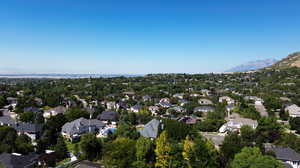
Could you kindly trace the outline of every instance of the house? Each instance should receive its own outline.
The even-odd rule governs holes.
[[[50,110],[45,110],[43,114],[44,119],[45,118],[49,118],[53,116],[55,116],[59,114],[64,114],[66,111],[67,110],[66,107],[62,106],[57,106],[57,107],[49,109]]]
[[[38,106],[42,106],[43,104],[43,100],[40,98],[34,98],[34,100]]]
[[[141,105],[137,105],[139,104],[132,106],[130,109],[131,111],[136,113],[140,112],[140,110],[144,107]]]
[[[22,122],[18,122],[9,116],[3,116],[1,117],[0,118],[0,125],[3,126],[9,126],[14,128],[18,133],[19,134],[24,134],[31,138],[32,141],[36,140],[38,136],[39,136],[42,130],[42,125],[40,124],[35,124]]]
[[[35,113],[42,112],[42,110],[41,109],[36,107],[30,106],[31,107],[27,107],[23,108],[23,112],[31,112]]]
[[[156,116],[154,115],[157,115],[158,110],[159,112],[159,107],[157,106],[149,106],[148,109],[152,114],[152,115]]]
[[[17,98],[10,97],[6,97],[8,98],[6,99],[8,103],[9,104],[13,106],[16,106],[17,102]]]
[[[227,112],[229,113],[232,112],[235,107],[235,105],[234,104],[230,104],[225,107]]]
[[[108,111],[103,111],[102,113],[97,116],[97,119],[104,122],[104,123],[113,122],[117,122],[119,117],[119,116],[118,112],[110,110],[106,110]]]
[[[246,96],[245,95],[244,100],[249,101],[255,101],[253,102],[258,101],[264,102],[262,101],[264,100],[256,96]]]
[[[177,93],[173,95],[174,98],[183,99],[184,98],[184,94],[182,93]]]
[[[180,117],[175,120],[182,122],[183,122],[187,124],[191,124],[192,126],[192,124],[196,124],[199,119],[197,117],[191,116],[182,116],[184,117]]]
[[[279,99],[284,102],[291,102],[291,99],[287,97],[280,97]]]
[[[202,89],[201,92],[203,96],[211,96],[211,91],[207,89]]]
[[[200,105],[213,105],[213,102],[211,100],[207,99],[199,99],[198,102]]]
[[[130,98],[135,99],[135,92],[131,91],[126,91],[128,92],[123,92],[123,93],[125,96],[125,100],[129,100]]]
[[[2,108],[4,109],[0,109],[0,115],[4,115],[2,116],[6,115],[5,116],[9,115],[9,110],[7,109]]]
[[[152,138],[154,139],[158,137],[159,129],[160,129],[160,125],[161,125],[159,120],[155,119],[153,119],[145,125],[143,129],[138,130],[138,131],[141,135],[142,136],[148,138]]]
[[[7,126],[11,126],[17,122],[12,118],[9,116],[1,116],[0,119],[0,125],[2,126],[6,125]]]
[[[242,126],[248,125],[249,126],[253,128],[253,129],[257,129],[256,128],[258,125],[257,121],[255,120],[250,119],[246,118],[234,118],[236,119],[231,119],[226,123],[220,127],[219,131],[220,133],[231,132],[237,131],[239,132]]]
[[[162,102],[170,103],[170,99],[168,98],[163,98],[162,99],[161,98],[159,102],[161,103]]]
[[[38,166],[43,167],[53,167],[53,164],[54,166],[57,160],[56,153],[54,151],[46,150],[46,153],[40,154],[37,159],[38,165]]]
[[[18,91],[16,91],[16,93],[17,95],[22,97],[23,95],[24,97],[24,91],[22,90]]]
[[[190,97],[200,97],[201,95],[197,93],[194,93],[190,94]]]
[[[0,156],[0,163],[6,168],[33,168],[37,166],[37,160],[39,156],[38,154],[32,153],[27,155],[23,155],[15,153],[10,154],[8,153],[2,153]]]
[[[80,136],[88,132],[97,132],[101,130],[101,129],[105,127],[105,123],[99,120],[95,119],[86,119],[82,117],[80,118],[75,120],[71,122],[67,122],[67,123],[63,125],[61,135],[62,133],[62,136],[72,141],[77,139],[81,137]]]
[[[160,106],[164,108],[168,108],[172,106],[172,104],[168,102],[164,101],[163,101],[159,103]]]
[[[151,97],[148,95],[146,95],[142,97],[143,101],[146,102],[151,100]]]
[[[203,137],[204,137],[212,142],[216,148],[217,149],[219,149],[222,144],[223,144],[225,137],[225,135],[224,134],[214,133],[205,132],[201,133]]]
[[[127,91],[122,93],[126,96],[131,97],[135,96],[135,92],[131,91]]]
[[[271,151],[275,154],[276,158],[276,159],[281,161],[287,166],[294,168],[300,168],[300,154],[296,152],[292,149],[288,147],[275,146],[270,144],[265,144],[265,147],[266,151]]]
[[[106,107],[108,110],[112,110],[117,108],[116,103],[117,102],[111,101],[110,102],[106,102]]]
[[[289,116],[294,118],[295,117],[300,117],[300,107],[295,104],[294,104],[292,105],[291,105],[285,108],[285,111],[289,113]]]
[[[117,102],[117,106],[116,104],[117,109],[128,109],[129,106],[125,103],[123,102],[119,102],[118,104]]]
[[[234,104],[235,102],[235,100],[228,96],[223,96],[219,98],[219,103],[227,102],[225,103],[229,104]]]
[[[170,108],[166,111],[169,112],[169,110],[173,110],[178,113],[184,113],[186,111],[183,107],[179,106],[175,106]]]
[[[35,141],[38,137],[42,131],[42,125],[40,124],[36,124],[21,122],[17,122],[11,126],[17,131],[19,135],[22,134],[24,134],[31,138],[32,141]]]
[[[213,112],[215,109],[215,107],[209,106],[199,106],[194,108],[194,113],[201,112],[199,113],[204,113]]]
[[[184,99],[180,99],[178,102],[180,106],[184,106],[190,102]]]

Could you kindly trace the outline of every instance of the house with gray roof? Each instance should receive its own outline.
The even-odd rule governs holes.
[[[104,122],[104,123],[111,122],[117,122],[119,117],[119,116],[118,112],[110,110],[106,110],[108,111],[103,111],[102,113],[97,116],[97,119]]]
[[[75,120],[71,122],[68,122],[64,125],[63,125],[61,134],[66,138],[72,141],[76,139],[80,138],[80,136],[88,132],[97,132],[101,130],[101,129],[105,127],[105,123],[102,122],[102,121],[95,119],[86,119],[82,117],[80,118]]]
[[[39,156],[38,154],[32,153],[27,155],[13,154],[6,153],[2,153],[0,156],[0,163],[6,168],[33,168],[37,166],[37,160]]]
[[[294,104],[292,105],[291,105],[285,108],[285,111],[288,112],[290,117],[300,117],[300,107],[298,105]]]
[[[16,121],[12,118],[9,116],[1,116],[0,119],[0,125],[2,126],[6,125],[7,126],[13,126],[11,125],[15,124]]]
[[[57,106],[57,107],[49,109],[44,111],[43,116],[45,118],[49,118],[53,116],[55,116],[59,114],[64,114],[66,112],[67,108],[63,106]]]
[[[241,128],[242,127],[246,125],[247,125],[253,128],[254,130],[258,126],[258,122],[255,120],[250,119],[246,118],[240,118],[242,117],[238,118],[231,119],[226,123],[221,126],[219,130],[220,133],[231,132],[237,131],[239,132]]]
[[[152,138],[154,139],[158,137],[159,129],[160,129],[160,125],[161,125],[159,120],[155,119],[153,119],[145,125],[143,129],[137,131],[141,134],[141,136],[148,138]]]
[[[276,146],[268,144],[265,144],[265,147],[266,151],[271,151],[275,153],[276,159],[281,161],[286,164],[285,165],[289,166],[293,168],[299,168],[300,166],[300,154],[294,151],[294,150],[289,147]]]
[[[143,107],[143,106],[138,104],[133,106],[129,109],[133,112],[138,113]]]
[[[164,108],[168,108],[172,106],[172,104],[168,102],[162,101],[164,102],[160,102],[159,105]]]
[[[31,138],[32,141],[36,140],[40,135],[42,131],[42,125],[40,124],[35,124],[22,122],[18,122],[12,125],[12,126],[18,133],[19,134],[24,134]]]
[[[23,122],[18,122],[9,116],[1,116],[0,119],[0,125],[3,126],[3,125],[12,127],[20,134],[25,134],[30,137],[33,141],[39,136],[42,130],[42,125],[40,124],[35,124]]]
[[[177,93],[173,95],[174,98],[183,99],[184,97],[184,93]]]
[[[215,107],[211,106],[199,106],[194,108],[194,113],[200,112],[203,113],[213,112],[215,109]]]
[[[213,105],[213,102],[211,100],[202,98],[203,99],[199,99],[198,102],[200,105]]]
[[[42,110],[40,108],[32,106],[28,107],[25,107],[23,110],[23,112],[31,112],[35,113],[42,112]]]

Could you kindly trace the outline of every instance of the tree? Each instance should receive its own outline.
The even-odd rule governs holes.
[[[300,134],[300,117],[294,117],[296,118],[291,118],[289,122],[290,125],[292,130],[296,130],[297,133]]]
[[[259,148],[255,147],[254,148],[248,147],[246,147],[242,149],[241,153],[236,154],[233,161],[232,162],[230,167],[233,168],[276,168],[284,168],[284,166],[278,161],[274,158],[270,156],[263,156]]]
[[[1,109],[4,105],[5,107],[6,101],[6,100],[4,96],[0,96],[0,107]]]
[[[136,129],[133,125],[125,123],[120,123],[116,132],[116,135],[119,137],[124,137],[128,138],[135,139],[139,138],[140,134],[136,131]]]
[[[224,140],[222,145],[221,146],[220,150],[222,159],[224,165],[226,165],[233,159],[235,154],[239,153],[243,147],[242,140],[240,136],[236,133],[232,133],[228,135],[227,135]]]
[[[280,139],[281,131],[281,125],[278,123],[277,122],[275,118],[265,117],[263,117],[258,121],[258,125],[256,129],[256,137],[258,137],[258,143],[268,142],[271,143],[275,142],[275,141]]]
[[[170,163],[171,157],[170,153],[171,151],[171,145],[168,141],[168,135],[166,131],[163,131],[159,137],[157,138],[156,143],[156,150],[155,148],[156,160],[155,167],[162,168],[168,168]]]
[[[57,144],[54,147],[54,151],[56,152],[56,156],[58,160],[62,160],[66,158],[68,155],[68,150],[66,145],[62,136],[59,136],[57,140]]]
[[[62,114],[58,114],[58,115],[52,117],[48,119],[45,125],[44,126],[44,131],[39,141],[40,145],[40,147],[45,147],[49,146],[54,145],[57,143],[58,136],[60,131],[61,131],[62,126],[67,122],[66,116]]]
[[[6,126],[1,126],[0,129],[0,153],[5,152],[10,153],[15,151],[15,141],[17,137],[17,133],[13,128]]]
[[[255,139],[255,131],[251,126],[245,125],[243,126],[242,126],[240,130],[241,132],[241,137],[244,144],[244,145],[248,146],[252,145]]]
[[[141,137],[137,140],[136,145],[136,162],[134,163],[135,167],[139,168],[152,167],[152,165],[150,164],[154,163],[155,158],[153,157],[155,156],[154,149],[154,145],[151,139],[142,137]]]
[[[295,150],[296,152],[300,153],[300,137],[299,137],[296,135],[291,133],[289,134],[286,133],[282,135],[279,142],[278,141],[278,145],[282,146],[286,146],[291,148]]]
[[[16,138],[15,142],[16,148],[16,152],[19,153],[27,154],[34,151],[33,145],[31,144],[31,140],[27,135],[23,134],[22,134]]]
[[[173,120],[168,119],[164,120],[164,126],[165,130],[168,132],[168,138],[172,139],[173,140],[177,140],[179,141],[185,138],[191,131],[191,127],[188,125],[184,123],[174,120]]]
[[[24,122],[27,122],[34,123],[35,119],[35,113],[33,112],[28,111],[30,112],[25,112],[20,114],[20,120]]]
[[[196,137],[194,141],[191,141],[188,136],[184,142],[183,153],[182,152],[183,157],[186,161],[189,168],[204,168],[208,167],[213,168],[218,168],[219,166],[218,159],[218,155],[212,144],[209,141],[205,140],[201,137]]]
[[[102,150],[102,145],[101,141],[97,139],[95,135],[90,133],[89,133],[82,135],[80,142],[80,148],[82,152],[83,156],[84,159],[93,160],[99,159],[101,158]]]
[[[113,141],[113,142],[106,144],[104,158],[105,163],[107,167],[111,167],[126,168],[131,167],[135,159],[135,141],[128,138],[120,137]]]
[[[197,123],[196,127],[195,125],[196,129],[197,129],[204,132],[217,132],[222,125],[223,125],[225,121],[223,120],[216,120],[208,119]]]
[[[86,111],[80,108],[76,107],[77,108],[72,108],[67,111],[65,115],[66,117],[69,122],[77,119],[82,117],[87,118],[89,117],[89,113]]]

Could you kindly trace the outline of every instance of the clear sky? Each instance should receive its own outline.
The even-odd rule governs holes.
[[[191,73],[220,72],[239,64],[260,59],[273,58],[279,59],[284,57],[288,54],[300,50],[300,0],[294,0],[157,0],[2,0],[0,6],[0,73],[90,73],[113,74],[132,74],[180,72]]]

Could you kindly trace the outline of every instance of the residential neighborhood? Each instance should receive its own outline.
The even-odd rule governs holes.
[[[187,157],[200,157],[201,152],[207,150],[207,156],[201,158],[214,167],[228,167],[234,159],[234,155],[246,150],[261,150],[264,158],[287,167],[299,168],[300,144],[300,98],[298,85],[281,86],[288,81],[299,84],[299,69],[289,69],[280,71],[272,70],[252,73],[191,75],[183,74],[151,74],[140,77],[126,77],[48,80],[1,80],[0,91],[1,114],[0,119],[0,163],[7,167],[57,167],[129,167],[154,167],[159,161],[161,155],[160,150],[165,150],[168,156],[173,158],[172,167],[185,167]],[[186,154],[187,150],[200,147],[197,155]],[[277,77],[286,73],[290,74],[285,78]],[[273,79],[280,82],[272,83]],[[139,152],[143,157],[137,156]],[[178,152],[172,153],[173,149]],[[176,83],[172,82],[176,78]]]

